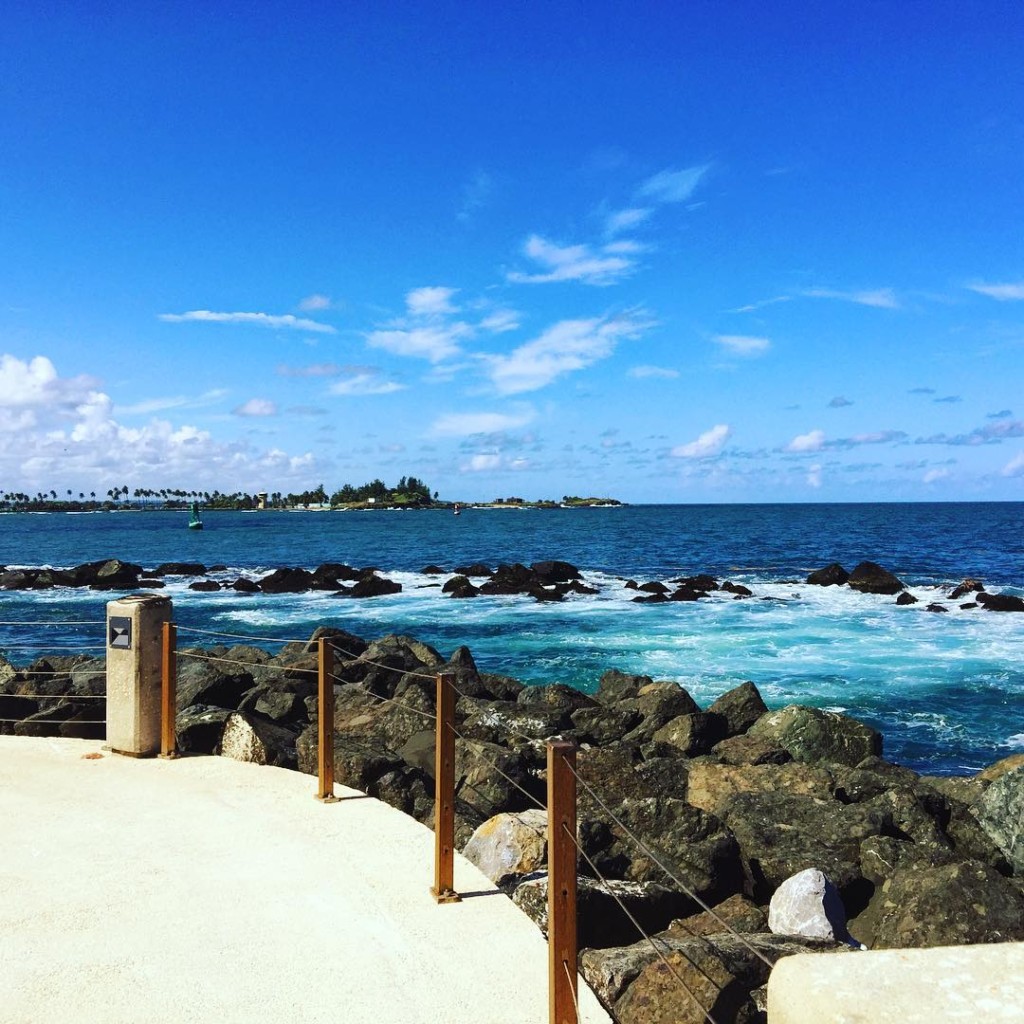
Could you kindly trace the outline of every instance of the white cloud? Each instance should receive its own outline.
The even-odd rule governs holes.
[[[966,286],[972,291],[1000,301],[1009,301],[1024,300],[1024,282],[989,284],[979,282]]]
[[[472,456],[468,462],[464,464],[463,469],[470,472],[480,472],[496,470],[501,466],[502,460],[500,454],[490,453],[481,453]]]
[[[331,299],[327,296],[319,293],[314,293],[302,299],[299,304],[299,308],[305,312],[313,312],[331,309],[333,304]]]
[[[654,211],[649,207],[634,207],[613,212],[606,217],[605,226],[606,235],[611,236],[623,231],[632,229],[647,220]]]
[[[192,322],[233,323],[247,324],[278,329],[294,329],[317,333],[336,334],[336,330],[333,326],[309,319],[296,317],[290,314],[276,315],[259,312],[217,312],[205,310],[194,310],[179,314],[160,314],[158,319],[169,323]]]
[[[277,415],[278,411],[276,403],[267,399],[257,398],[253,398],[232,410],[234,415],[245,417],[265,417]]]
[[[768,338],[756,336],[734,335],[718,335],[713,339],[716,343],[734,354],[742,356],[754,356],[762,354],[772,346]]]
[[[453,324],[371,331],[367,336],[367,344],[375,348],[379,348],[397,355],[425,359],[432,363],[438,363],[462,353],[458,341],[472,335],[472,330],[467,324],[459,322]]]
[[[786,447],[784,451],[795,453],[820,452],[825,446],[825,438],[824,431],[820,429],[815,429],[805,434],[794,437]]]
[[[638,379],[656,378],[671,379],[678,378],[680,375],[678,370],[650,365],[641,365],[630,368],[627,372],[628,376]]]
[[[681,202],[689,199],[702,179],[710,168],[710,163],[679,170],[666,169],[656,174],[642,183],[637,192],[637,196],[646,197],[658,203],[670,203]]]
[[[119,415],[147,415],[157,412],[168,411],[174,409],[191,409],[204,407],[216,402],[223,398],[229,393],[227,389],[211,389],[196,397],[180,396],[170,396],[161,398],[147,399],[128,405],[117,404],[115,412]]]
[[[806,483],[811,487],[817,489],[822,486],[822,466],[819,464],[814,464],[809,468],[806,479]]]
[[[0,358],[0,473],[7,487],[29,491],[59,485],[98,494],[115,484],[196,486],[251,490],[263,485],[314,486],[322,472],[312,454],[262,453],[247,442],[220,442],[195,426],[155,418],[140,426],[127,426],[115,419],[112,398],[98,389],[100,383],[88,377],[61,378],[52,362],[42,355],[26,363],[8,355]]]
[[[901,306],[892,288],[884,288],[872,290],[846,291],[823,288],[815,288],[802,291],[804,297],[834,299],[876,308],[897,309]]]
[[[704,459],[718,456],[732,433],[731,427],[726,424],[719,424],[704,432],[694,441],[671,448],[671,455],[675,457],[693,459]]]
[[[336,376],[344,372],[344,368],[336,364],[330,363],[321,363],[300,367],[281,364],[276,369],[277,375],[288,377],[323,377]]]
[[[458,311],[451,301],[458,289],[436,286],[427,286],[410,290],[406,296],[407,309],[410,316],[423,317],[433,317],[449,315]]]
[[[564,374],[585,368],[611,355],[620,339],[637,337],[652,325],[639,312],[616,317],[561,321],[544,331],[539,337],[520,346],[507,355],[485,357],[491,380],[500,394],[514,394],[542,388]]]
[[[520,325],[520,314],[513,310],[505,309],[500,309],[486,316],[479,324],[480,329],[490,333],[499,334],[518,329]]]
[[[1024,451],[1021,451],[1006,464],[1001,471],[1002,476],[1013,477],[1024,476]]]
[[[766,307],[777,304],[791,301],[792,297],[788,295],[780,295],[771,298],[744,305],[731,310],[734,313],[746,313],[753,312]]]
[[[334,382],[328,389],[330,394],[346,396],[364,396],[389,394],[405,389],[405,385],[387,379],[378,372],[370,370],[351,373],[343,379]]]
[[[947,478],[951,475],[949,469],[931,469],[926,472],[923,477],[924,484],[930,484]]]
[[[610,253],[607,246],[595,254],[587,245],[560,246],[537,235],[532,235],[524,245],[523,252],[528,257],[546,268],[544,272],[532,274],[513,271],[507,274],[507,280],[517,283],[546,283],[568,281],[579,281],[583,283],[598,286],[611,285],[633,270],[634,261],[620,254]]]
[[[477,412],[465,413],[448,413],[437,418],[431,428],[431,433],[436,436],[446,436],[465,437],[480,434],[490,434],[522,427],[531,422],[534,416],[533,410],[526,406],[514,413]]]

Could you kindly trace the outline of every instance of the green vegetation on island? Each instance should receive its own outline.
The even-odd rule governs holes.
[[[173,488],[154,489],[138,487],[131,491],[127,485],[110,488],[100,498],[95,491],[74,493],[70,488],[61,495],[57,490],[39,491],[33,495],[18,491],[0,491],[0,511],[24,512],[69,511],[184,510],[195,501],[206,510],[292,510],[296,509],[337,510],[402,508],[451,508],[455,507],[552,509],[562,507],[588,507],[617,506],[623,503],[614,498],[565,496],[559,501],[549,499],[527,500],[520,497],[498,497],[489,502],[445,501],[422,480],[410,475],[401,477],[394,486],[388,487],[380,478],[361,485],[346,483],[329,494],[324,485],[298,492],[228,492]]]

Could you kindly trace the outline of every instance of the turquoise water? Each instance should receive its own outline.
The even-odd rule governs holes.
[[[189,532],[184,513],[0,514],[0,564],[67,566],[114,556],[149,566],[168,560],[228,565],[224,580],[289,564],[311,568],[328,561],[375,566],[404,585],[403,593],[361,601],[336,599],[325,593],[282,595],[201,594],[187,590],[188,580],[169,581],[177,622],[186,626],[285,639],[306,637],[317,624],[333,624],[369,638],[393,631],[413,634],[447,653],[467,644],[481,668],[538,683],[562,681],[589,690],[611,666],[680,682],[704,705],[741,680],[752,679],[772,707],[797,702],[850,712],[884,732],[887,757],[923,771],[968,772],[1024,747],[1024,615],[962,610],[952,601],[945,616],[923,610],[966,576],[980,577],[990,589],[1024,594],[1024,503],[666,506],[550,510],[468,509],[459,517],[440,511],[317,513],[206,513],[204,532]],[[439,579],[418,572],[430,562],[448,569],[470,562],[530,561],[561,558],[577,565],[600,593],[545,605],[523,597],[486,597],[457,601],[440,594]],[[36,592],[0,592],[0,620],[11,622],[102,619],[107,595],[71,589]],[[892,599],[803,584],[808,571],[838,560],[849,569],[868,558],[896,572],[922,603],[898,608]],[[635,604],[623,580],[664,580],[699,571],[745,583],[755,597],[739,602],[724,594],[699,603]],[[102,645],[97,627],[1,626],[0,651],[19,664],[46,650]]]

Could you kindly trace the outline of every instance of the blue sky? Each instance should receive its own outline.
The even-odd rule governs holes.
[[[257,4],[6,4],[0,72],[0,489],[158,487],[287,491],[416,475],[451,500],[598,494],[634,501],[790,501],[1024,499],[1024,10],[1018,2],[787,3]]]

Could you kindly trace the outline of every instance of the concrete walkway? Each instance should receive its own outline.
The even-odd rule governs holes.
[[[296,773],[214,757],[140,760],[110,755],[99,741],[0,737],[0,1021],[21,1024],[245,1022],[380,1024],[547,1024],[547,948],[538,929],[465,860],[456,857],[455,888],[473,896],[456,905],[437,906],[429,893],[433,869],[433,835],[421,825],[378,801],[337,786],[342,802],[325,806],[314,799],[315,779]],[[610,1020],[581,980],[580,1020],[593,1024]]]

